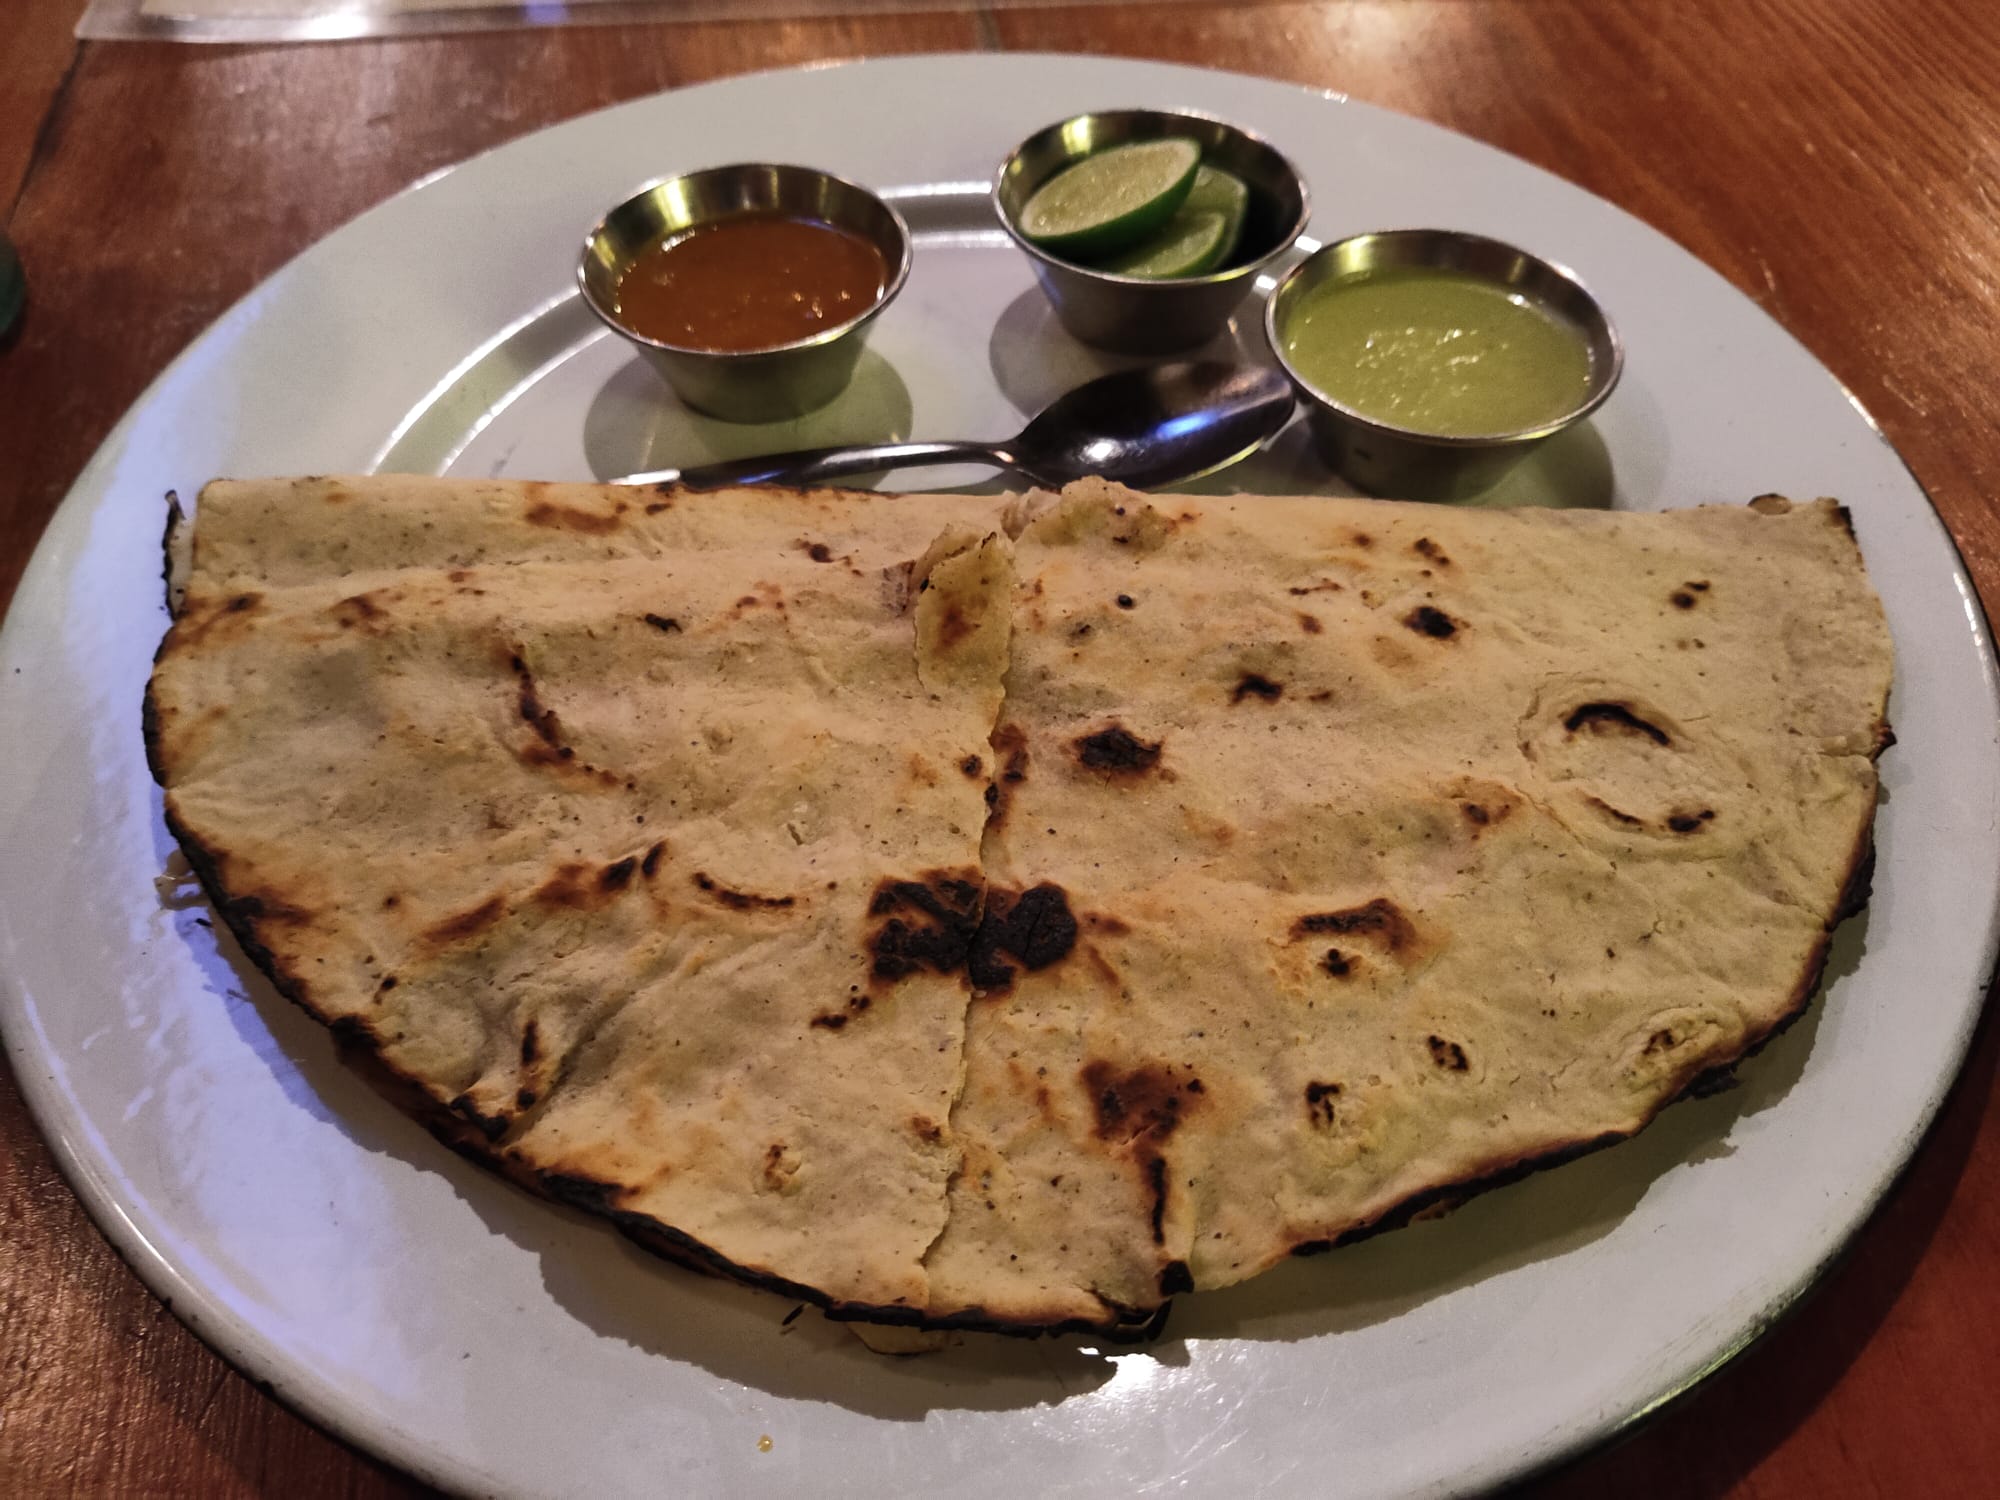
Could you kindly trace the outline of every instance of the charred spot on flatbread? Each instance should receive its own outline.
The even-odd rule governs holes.
[[[869,928],[865,940],[870,957],[870,973],[876,979],[894,981],[924,969],[945,975],[963,966],[978,930],[984,903],[984,892],[975,872],[935,871],[916,879],[884,880],[876,886],[868,906]]]
[[[590,912],[601,910],[611,904],[630,883],[639,858],[634,856],[597,869],[580,860],[562,860],[530,894],[531,905],[545,912],[561,911]]]
[[[872,997],[858,986],[854,986],[850,991],[842,1005],[838,1008],[820,1013],[811,1018],[810,1026],[839,1032],[851,1021],[866,1013],[872,1006]]]
[[[1343,1093],[1341,1083],[1314,1081],[1307,1084],[1304,1093],[1307,1117],[1310,1123],[1318,1127],[1329,1127],[1335,1122],[1336,1114],[1335,1100]]]
[[[527,508],[523,517],[530,526],[569,530],[590,535],[604,535],[620,529],[627,507],[622,500],[616,502],[609,512],[593,511],[539,499]]]
[[[1428,560],[1440,568],[1450,567],[1452,563],[1450,558],[1439,545],[1428,537],[1419,537],[1412,545],[1412,551]]]
[[[1230,695],[1231,702],[1240,704],[1247,698],[1254,697],[1266,703],[1275,703],[1282,697],[1284,690],[1283,685],[1258,672],[1244,672],[1239,678]]]
[[[735,911],[777,911],[793,907],[798,899],[792,895],[769,895],[741,890],[723,884],[704,872],[697,871],[692,876],[692,883],[701,891],[720,904]]]
[[[1201,1101],[1204,1091],[1198,1078],[1165,1063],[1147,1063],[1125,1069],[1105,1060],[1092,1060],[1083,1067],[1078,1077],[1094,1112],[1094,1132],[1098,1140],[1125,1150],[1140,1171],[1150,1203],[1148,1226],[1153,1245],[1163,1245],[1171,1185],[1168,1164],[1160,1149]]]
[[[390,615],[370,592],[363,592],[338,600],[332,611],[337,626],[343,629],[361,628],[377,632]]]
[[[1101,1059],[1085,1063],[1079,1077],[1093,1109],[1096,1135],[1102,1141],[1130,1144],[1141,1141],[1164,1142],[1179,1127],[1191,1095],[1199,1097],[1198,1078],[1178,1076],[1173,1065],[1152,1062],[1125,1069]]]
[[[1616,807],[1603,799],[1592,794],[1585,794],[1583,799],[1586,804],[1593,807],[1613,821],[1626,827],[1636,828],[1644,826],[1644,819]]]
[[[509,1123],[506,1117],[483,1113],[469,1095],[460,1094],[449,1103],[450,1110],[478,1130],[489,1142],[496,1141],[505,1134]]]
[[[1017,892],[989,887],[981,920],[967,956],[969,977],[976,988],[986,991],[1000,990],[1013,982],[1015,963],[1032,972],[1047,968],[1067,957],[1075,946],[1079,928],[1062,887],[1048,882]]]
[[[1009,794],[1028,776],[1029,754],[1025,736],[1019,725],[1011,722],[1004,722],[994,728],[989,741],[996,763],[996,774],[985,790],[984,798],[989,814],[989,825],[997,825],[1005,819],[1008,810]]]
[[[473,906],[445,916],[424,929],[420,940],[430,947],[441,948],[470,940],[496,924],[505,915],[507,904],[504,893],[496,893]]]
[[[266,924],[304,926],[313,920],[308,911],[273,893],[252,891],[230,897],[223,903],[231,920],[252,924]]]
[[[1581,731],[1598,732],[1607,729],[1636,733],[1663,747],[1671,746],[1672,741],[1667,731],[1641,717],[1627,703],[1610,701],[1594,701],[1581,704],[1572,710],[1563,721],[1565,730],[1573,735]]]
[[[1417,606],[1404,616],[1402,623],[1412,631],[1432,639],[1445,640],[1453,638],[1463,627],[1463,623],[1434,606],[1426,604]]]
[[[1659,746],[1670,746],[1675,738],[1656,724],[1637,715],[1629,704],[1614,702],[1592,702],[1577,705],[1561,723],[1571,735],[1583,732],[1598,734],[1607,730],[1641,734]]]
[[[1454,1072],[1466,1072],[1469,1067],[1468,1057],[1460,1044],[1433,1034],[1426,1038],[1427,1046],[1433,1063],[1440,1068]]]
[[[1118,722],[1075,739],[1074,748],[1078,760],[1084,767],[1113,777],[1134,776],[1153,770],[1160,760],[1164,742],[1143,740]]]
[[[1333,911],[1310,913],[1296,918],[1291,930],[1294,938],[1334,935],[1364,936],[1380,942],[1391,952],[1398,952],[1415,944],[1417,933],[1409,918],[1395,902],[1386,897],[1379,897],[1357,906]]]
[[[516,704],[518,716],[545,746],[567,759],[575,753],[562,743],[561,726],[556,712],[542,703],[534,676],[520,651],[516,649],[509,655],[509,663],[516,680]]]

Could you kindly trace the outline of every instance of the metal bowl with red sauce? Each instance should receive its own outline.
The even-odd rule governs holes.
[[[653,363],[685,404],[710,415],[745,422],[777,421],[803,415],[833,400],[849,383],[869,325],[901,290],[909,272],[912,242],[896,210],[868,190],[813,168],[744,163],[661,179],[614,207],[586,238],[578,271],[579,290],[594,313]]]

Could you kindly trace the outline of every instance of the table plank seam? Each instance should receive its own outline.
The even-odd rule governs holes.
[[[56,138],[60,133],[62,119],[66,113],[69,94],[80,64],[85,44],[72,39],[69,57],[39,126],[7,213],[7,224],[11,226],[38,170],[53,152]]]

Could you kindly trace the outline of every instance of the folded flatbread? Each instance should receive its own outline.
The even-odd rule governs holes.
[[[1524,1170],[1622,1137],[1753,1050],[1809,1001],[1833,926],[1863,896],[1890,669],[1889,639],[1841,509],[1778,499],[1654,514],[1472,511],[1352,500],[1145,497],[1097,482],[1017,499],[756,490],[715,493],[382,478],[211,484],[198,504],[191,571],[147,697],[148,741],[171,827],[248,955],[290,996],[370,1055],[442,1134],[536,1189],[603,1213],[653,1248],[867,1320],[932,1326],[1144,1332],[1175,1293],[1225,1285]]]

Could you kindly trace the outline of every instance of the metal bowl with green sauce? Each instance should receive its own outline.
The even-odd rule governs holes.
[[[1367,493],[1428,500],[1464,499],[1489,488],[1536,446],[1589,414],[1608,397],[1622,370],[1622,347],[1598,302],[1571,272],[1502,242],[1458,231],[1408,230],[1360,235],[1325,246],[1303,261],[1277,286],[1266,307],[1266,332],[1279,362],[1300,390],[1319,449],[1334,469]]]

